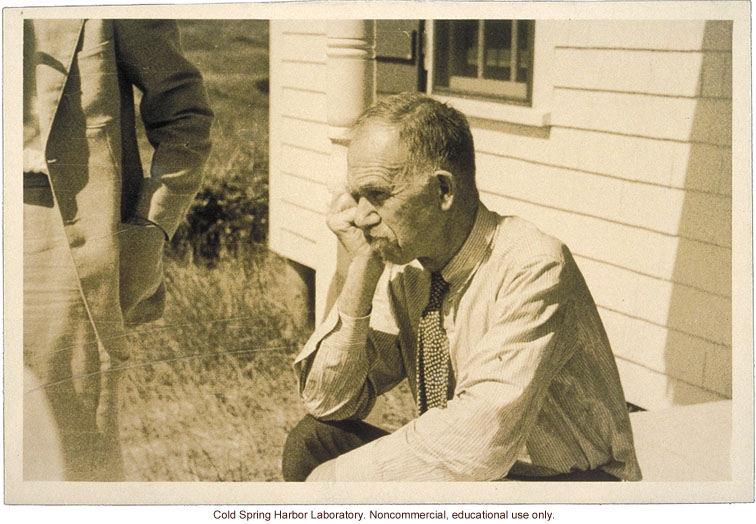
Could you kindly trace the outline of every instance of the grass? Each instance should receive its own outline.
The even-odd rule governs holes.
[[[213,149],[205,171],[205,181],[172,245],[167,249],[166,266],[167,304],[164,319],[141,327],[129,334],[132,344],[132,358],[123,379],[120,425],[127,481],[281,481],[280,464],[285,436],[304,414],[291,364],[311,330],[305,289],[293,269],[266,248],[268,181],[268,22],[263,20],[187,20],[179,22],[186,56],[202,71],[216,119],[212,132]],[[413,411],[406,384],[380,400],[369,421],[392,430],[406,422]],[[147,163],[151,155],[142,132],[143,159]]]
[[[286,274],[285,262],[262,251],[239,260],[226,259],[211,268],[171,263],[167,266],[168,307],[165,318],[132,334],[135,365],[126,373],[121,418],[122,439],[128,479],[133,480],[214,480],[223,481],[276,480],[280,479],[280,458],[286,434],[304,414],[296,393],[296,382],[291,367],[292,358],[305,339],[307,333],[295,324],[292,304],[297,302],[279,275]]]
[[[283,260],[266,251],[264,233],[267,228],[268,128],[268,22],[263,20],[188,20],[179,22],[186,57],[201,70],[216,117],[212,131],[213,149],[205,170],[205,182],[189,213],[199,218],[204,231],[191,231],[198,223],[184,222],[166,256],[167,305],[164,319],[131,332],[133,355],[130,369],[125,373],[120,423],[127,480],[161,480],[243,481],[280,479],[280,456],[287,433],[305,413],[296,395],[296,381],[290,363],[307,336],[305,323],[301,322],[305,299],[292,282],[292,273]],[[236,222],[219,212],[231,197],[244,204],[234,208]],[[142,133],[145,164],[150,160],[149,147]]]

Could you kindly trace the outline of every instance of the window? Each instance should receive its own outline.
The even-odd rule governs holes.
[[[505,100],[512,103],[529,104],[531,100],[533,69],[533,54],[535,25],[533,20],[447,20],[434,22],[434,93],[501,100]]]
[[[550,127],[553,92],[553,59],[557,42],[564,40],[564,22],[556,20],[427,20],[425,24],[428,44],[424,58],[425,67],[428,71],[427,93],[439,100],[450,104],[472,118],[537,127]]]

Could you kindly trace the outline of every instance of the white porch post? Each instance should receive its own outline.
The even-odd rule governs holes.
[[[344,190],[346,179],[346,153],[349,141],[348,133],[351,126],[363,111],[373,103],[375,96],[375,64],[374,21],[360,20],[333,20],[327,22],[327,69],[328,73],[327,100],[327,116],[331,146],[328,188],[332,198]],[[316,322],[320,322],[334,302],[340,291],[348,261],[347,256],[334,236],[330,234],[319,243],[319,255],[316,278],[316,297],[315,304]]]

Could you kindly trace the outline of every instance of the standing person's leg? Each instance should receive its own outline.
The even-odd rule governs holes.
[[[321,464],[376,439],[389,434],[389,432],[361,421],[352,420],[338,421],[321,421],[307,414],[290,433],[284,447],[282,466],[284,481],[304,481],[313,470]]]
[[[24,366],[36,376],[39,385],[25,385],[24,406],[50,405],[61,445],[67,480],[121,480],[124,473],[118,439],[116,407],[118,377],[112,372],[100,374],[100,352],[97,339],[82,296],[77,275],[58,209],[54,206],[49,186],[39,180],[28,187],[25,179],[24,206]],[[32,435],[24,435],[24,475],[45,477],[46,470],[37,463],[40,459],[35,453]],[[23,416],[35,416],[26,408]],[[43,394],[45,399],[34,398]],[[104,406],[101,399],[108,399]]]
[[[66,479],[66,472],[59,432],[49,403],[45,394],[41,390],[39,394],[26,394],[23,399],[23,479],[40,479],[61,481]],[[38,390],[40,384],[35,374],[28,368],[24,368],[23,382],[25,391]]]

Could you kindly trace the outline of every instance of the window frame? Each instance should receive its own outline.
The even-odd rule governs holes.
[[[435,20],[426,20],[425,67],[428,73],[426,93],[436,99],[450,104],[465,113],[468,117],[506,122],[537,127],[548,127],[550,124],[553,83],[552,73],[555,44],[559,27],[558,21],[536,20],[534,24],[535,29],[534,34],[532,56],[532,79],[530,89],[530,103],[503,98],[499,101],[492,100],[490,96],[458,93],[450,92],[447,87],[441,91],[434,89]]]
[[[454,74],[452,64],[452,55],[456,54],[452,49],[448,50],[448,58],[449,62],[447,74],[448,86],[439,87],[439,94],[452,94],[458,93],[475,98],[484,98],[495,102],[499,99],[505,99],[512,103],[530,105],[533,63],[532,58],[534,20],[469,20],[475,23],[476,43],[476,76]],[[507,21],[511,23],[510,43],[509,74],[509,79],[495,79],[486,77],[488,49],[486,47],[486,25],[490,22],[502,22]],[[518,30],[522,22],[532,22],[528,34],[526,66],[528,78],[524,81],[516,81],[521,50],[519,49]],[[457,40],[457,34],[450,25],[460,22],[456,20],[445,20],[450,26],[449,38],[450,46],[454,46]],[[434,42],[434,51],[439,43]]]

